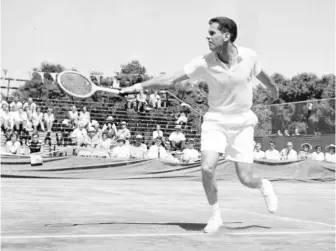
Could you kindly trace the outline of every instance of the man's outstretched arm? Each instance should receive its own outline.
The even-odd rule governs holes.
[[[119,92],[122,94],[133,93],[137,93],[143,89],[163,89],[168,88],[175,84],[184,80],[185,80],[189,79],[184,70],[179,70],[181,71],[178,71],[173,74],[163,74],[154,78],[141,83],[136,84],[132,86],[124,88]]]
[[[278,87],[273,81],[267,73],[263,70],[262,69],[258,75],[257,74],[257,79],[263,84],[265,85],[268,90],[270,90],[270,93],[273,100],[275,100],[279,98],[279,91]]]

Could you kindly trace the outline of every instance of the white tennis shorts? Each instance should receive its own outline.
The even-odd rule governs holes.
[[[202,124],[201,143],[201,151],[213,151],[225,154],[226,158],[233,161],[247,163],[253,163],[253,152],[254,132],[254,128],[258,121],[257,116],[251,111],[243,113],[226,115],[222,114],[207,113]]]

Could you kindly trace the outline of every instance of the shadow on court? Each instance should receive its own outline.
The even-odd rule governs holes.
[[[120,225],[118,226],[125,225],[139,225],[146,226],[144,225],[153,226],[177,226],[184,230],[189,231],[201,231],[205,228],[206,224],[196,223],[179,223],[173,222],[161,223],[157,223],[141,222],[143,223],[135,222],[100,222],[96,223],[69,223],[47,224],[43,225],[46,227],[57,227],[61,228],[70,227],[91,226],[106,225]],[[250,225],[246,226],[230,227],[225,225],[236,224],[241,224],[244,222],[239,222],[235,221],[237,222],[223,222],[224,225],[226,229],[233,230],[242,230],[259,228],[264,229],[271,229],[271,227],[258,225]]]

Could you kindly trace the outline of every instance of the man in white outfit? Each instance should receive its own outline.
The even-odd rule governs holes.
[[[209,20],[208,41],[211,52],[201,57],[196,58],[186,65],[183,70],[171,75],[162,75],[142,83],[122,89],[121,93],[129,93],[138,92],[146,88],[156,89],[169,87],[184,80],[190,79],[202,79],[207,82],[209,89],[209,110],[205,116],[202,126],[201,142],[202,160],[202,174],[203,186],[209,203],[212,209],[212,215],[204,231],[208,233],[216,232],[223,224],[220,209],[218,202],[217,186],[214,174],[220,155],[225,153],[228,160],[234,161],[238,177],[242,184],[250,188],[259,189],[264,197],[269,212],[274,213],[277,208],[278,200],[272,185],[268,180],[259,178],[253,171],[253,144],[254,128],[258,120],[256,116],[251,110],[253,93],[252,88],[252,80],[254,76],[265,85],[270,91],[272,98],[278,98],[278,89],[267,74],[261,69],[257,54],[249,49],[237,46],[233,43],[237,36],[237,27],[234,21],[225,17],[217,17]]]

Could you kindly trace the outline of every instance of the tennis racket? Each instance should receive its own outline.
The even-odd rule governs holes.
[[[108,88],[95,85],[91,80],[82,74],[78,72],[74,71],[63,71],[58,75],[57,80],[58,83],[61,89],[70,95],[79,98],[87,98],[91,96],[96,92],[99,91],[106,92],[112,94],[112,96],[115,96],[124,97],[120,92],[121,89],[117,88]]]

